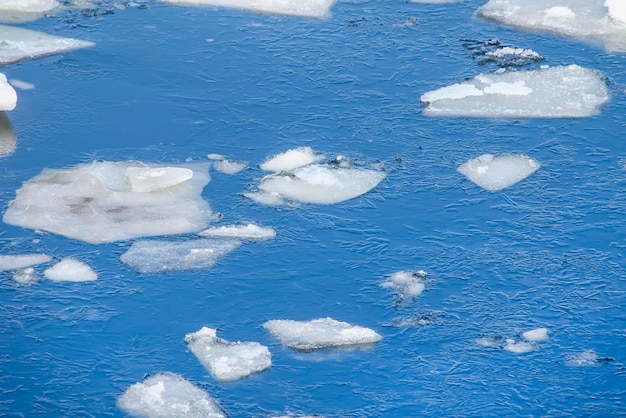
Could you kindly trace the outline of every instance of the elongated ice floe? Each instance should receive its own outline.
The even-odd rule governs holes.
[[[222,381],[233,381],[267,369],[271,366],[271,355],[268,348],[256,342],[230,342],[216,336],[216,330],[208,327],[202,327],[199,331],[185,335],[185,341],[192,352],[215,379]]]
[[[424,115],[435,116],[506,117],[541,118],[585,117],[597,114],[600,108],[609,98],[605,83],[599,72],[574,65],[555,67],[545,67],[538,70],[520,71],[508,71],[490,74],[481,74],[468,81],[444,87],[424,94],[420,99],[428,105],[423,111]]]
[[[524,30],[548,32],[578,38],[595,38],[603,40],[607,49],[618,51],[626,51],[626,8],[621,0],[490,0],[477,11],[478,15],[482,17]]]
[[[328,317],[306,321],[282,320],[271,320],[264,323],[263,327],[275,337],[284,345],[293,349],[305,351],[344,346],[372,344],[381,340],[383,337],[371,329],[335,320]]]
[[[9,224],[47,231],[95,244],[141,237],[196,232],[205,227],[214,218],[209,206],[201,197],[202,188],[210,181],[207,165],[170,166],[144,164],[137,162],[115,162],[97,161],[92,163],[78,165],[67,169],[47,169],[22,185],[4,215],[3,221]]]
[[[17,23],[37,19],[43,16],[47,12],[51,11],[59,6],[59,3],[55,0],[2,0],[0,3],[0,21]]]
[[[259,166],[262,170],[274,172],[288,171],[292,171],[296,169],[322,160],[324,156],[316,152],[311,147],[301,147],[292,149],[274,156]]]
[[[226,237],[251,240],[262,240],[274,238],[276,235],[275,229],[268,227],[263,227],[250,223],[244,225],[222,226],[209,228],[198,233],[199,235],[207,237]]]
[[[510,186],[524,179],[534,173],[541,166],[537,161],[524,155],[500,155],[484,154],[476,158],[468,160],[457,169],[458,172],[464,175],[471,181],[482,188],[493,192],[501,190]]]
[[[48,279],[54,281],[87,282],[96,280],[98,276],[91,267],[84,263],[71,257],[65,258],[48,269],[44,271],[44,276]]]
[[[163,373],[150,377],[144,381],[132,385],[118,398],[117,405],[123,411],[133,417],[145,418],[185,417],[190,418],[227,418],[216,400],[181,376],[171,373]]]
[[[293,15],[296,16],[320,18],[327,16],[335,0],[159,0],[166,3],[189,6],[215,6],[242,9],[260,13]]]
[[[242,242],[232,239],[198,239],[200,240],[180,241],[148,240],[135,242],[121,257],[121,261],[130,268],[144,274],[161,273],[171,271],[179,271],[208,268],[212,266],[220,259],[239,247]]]
[[[381,284],[381,287],[391,289],[402,299],[408,299],[420,295],[425,289],[425,277],[427,276],[426,272],[421,270],[416,272],[410,271],[400,271],[395,273],[388,277],[386,281]]]
[[[5,75],[0,72],[0,111],[8,111],[12,110],[16,107],[17,101],[17,94],[13,87],[9,84]]]
[[[23,269],[35,265],[46,263],[52,260],[48,255],[42,254],[23,254],[19,255],[0,255],[0,271],[14,270]]]

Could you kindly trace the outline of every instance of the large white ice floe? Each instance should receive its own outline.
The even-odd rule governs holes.
[[[60,37],[30,30],[4,25],[0,25],[0,65],[4,65],[10,63],[27,59],[33,59],[65,52],[95,45],[91,42],[70,38]]]
[[[23,254],[19,255],[0,255],[0,271],[14,270],[23,269],[35,265],[46,263],[52,260],[48,255],[42,254]]]
[[[292,149],[276,155],[272,157],[260,165],[261,170],[275,172],[288,171],[292,171],[296,169],[322,160],[324,156],[316,152],[309,147],[301,147]]]
[[[117,402],[119,408],[131,416],[141,418],[171,418],[175,417],[196,418],[227,418],[215,399],[179,375],[171,373],[163,373],[150,377],[144,381],[132,385],[120,396]]]
[[[262,227],[249,222],[248,224],[243,225],[221,226],[209,228],[200,232],[199,235],[207,237],[226,237],[256,241],[274,238],[276,235],[275,229],[268,227]]]
[[[402,299],[408,299],[420,295],[425,289],[425,279],[427,275],[425,271],[420,270],[416,272],[412,271],[401,271],[394,273],[390,276],[381,285],[381,287],[391,289]]]
[[[159,0],[166,3],[189,6],[213,6],[234,8],[247,10],[260,13],[275,14],[281,14],[308,17],[319,18],[327,16],[335,0]]]
[[[91,267],[84,263],[71,257],[65,258],[48,269],[44,271],[44,276],[48,279],[54,281],[62,281],[79,282],[94,281],[98,277]]]
[[[484,154],[476,158],[470,159],[456,169],[474,183],[482,188],[493,192],[501,190],[510,186],[524,179],[534,173],[541,166],[537,161],[524,155],[500,155]]]
[[[198,239],[200,240],[180,241],[148,240],[135,242],[121,257],[121,261],[130,268],[144,274],[161,273],[172,271],[179,271],[208,268],[212,266],[220,259],[240,246],[241,242],[233,239]]]
[[[361,345],[371,344],[381,340],[383,337],[371,329],[335,320],[328,317],[306,321],[284,320],[271,320],[264,323],[263,327],[275,337],[284,345],[293,349],[305,351],[344,346]]]
[[[538,70],[518,71],[507,71],[490,74],[481,74],[468,81],[447,86],[424,94],[420,99],[428,105],[423,111],[424,115],[435,116],[507,117],[543,118],[586,117],[599,113],[599,109],[609,98],[605,82],[599,72],[574,65],[554,67],[544,67]]]
[[[173,166],[149,165],[138,162],[115,162],[97,161],[92,163],[78,165],[67,169],[47,169],[22,185],[2,218],[5,223],[35,229],[44,230],[91,243],[102,243],[141,237],[196,232],[205,227],[214,218],[208,203],[201,198],[202,189],[209,182],[208,165]]]
[[[233,381],[267,369],[271,366],[271,355],[268,348],[256,342],[230,342],[216,336],[216,330],[208,327],[202,327],[199,331],[185,335],[185,341],[189,348],[215,379],[222,381]]]
[[[17,94],[13,87],[9,83],[5,75],[0,72],[0,111],[8,111],[12,110],[16,107],[17,101]]]
[[[7,22],[21,22],[30,20],[34,20],[43,16],[47,12],[51,11],[59,6],[59,3],[55,0],[2,0],[0,3],[0,21]]]
[[[623,0],[490,0],[478,10],[478,15],[507,25],[525,30],[549,32],[581,39],[594,38],[603,40],[607,49],[618,51],[626,51],[626,7]]]

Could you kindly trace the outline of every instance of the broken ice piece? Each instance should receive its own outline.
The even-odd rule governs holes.
[[[0,255],[0,271],[13,270],[23,269],[24,268],[39,264],[50,262],[52,258],[44,254],[23,254],[21,255]]]
[[[44,271],[44,276],[48,279],[54,281],[87,282],[96,280],[98,276],[88,265],[68,256],[48,269]]]
[[[421,270],[416,272],[410,271],[400,271],[393,274],[384,282],[383,282],[380,287],[392,289],[402,299],[408,299],[421,294],[425,288],[425,282],[426,272]]]
[[[335,0],[281,0],[277,1],[257,0],[161,0],[162,2],[180,5],[195,6],[213,6],[228,7],[253,11],[253,12],[291,15],[298,16],[320,18],[327,15]]]
[[[259,166],[262,170],[275,172],[288,171],[292,171],[296,169],[319,161],[324,158],[324,156],[315,152],[309,147],[301,147],[292,149],[274,156]]]
[[[268,227],[263,227],[250,223],[243,225],[227,226],[213,227],[202,231],[197,234],[207,237],[226,237],[253,240],[261,240],[274,238],[276,235],[275,229]]]
[[[460,166],[457,171],[464,175],[471,181],[484,189],[493,192],[501,190],[510,186],[524,179],[534,173],[541,166],[537,161],[524,155],[500,155],[484,154],[476,158],[471,159]]]

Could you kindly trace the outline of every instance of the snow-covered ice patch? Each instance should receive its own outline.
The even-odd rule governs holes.
[[[308,321],[280,320],[271,320],[264,323],[263,327],[275,337],[284,345],[293,349],[305,351],[344,346],[372,344],[381,340],[383,337],[371,329],[335,320],[327,317]]]
[[[421,101],[428,105],[422,112],[430,116],[513,117],[538,118],[584,117],[598,113],[599,109],[609,98],[605,83],[598,72],[575,65],[555,67],[546,67],[538,70],[520,71],[508,71],[490,74],[481,74],[468,81],[448,86],[421,95]]]
[[[84,263],[71,257],[67,257],[54,265],[48,269],[44,271],[44,276],[48,279],[54,281],[87,282],[96,280],[98,276],[91,267]]]
[[[456,169],[458,172],[464,175],[471,181],[484,189],[493,192],[501,190],[510,186],[524,179],[534,173],[541,166],[537,161],[524,155],[500,155],[484,154],[476,158],[469,160]]]
[[[259,166],[262,170],[274,172],[288,171],[292,171],[296,169],[313,163],[318,162],[324,158],[324,156],[316,152],[309,147],[301,147],[292,149],[274,156]]]
[[[242,161],[220,160],[213,163],[213,167],[218,171],[225,174],[233,175],[239,173],[247,167],[247,163]]]
[[[141,237],[196,232],[205,227],[214,218],[209,206],[201,197],[202,188],[209,182],[208,165],[197,165],[181,167],[142,164],[138,162],[115,162],[98,161],[65,169],[47,169],[22,185],[4,215],[3,221],[8,224],[47,231],[95,244]]]
[[[144,381],[132,385],[120,396],[117,402],[119,408],[126,413],[133,417],[150,418],[182,417],[193,418],[227,418],[215,399],[211,397],[205,392],[192,384],[181,376],[171,373],[164,373],[150,377]]]
[[[59,3],[55,0],[2,0],[0,3],[0,21],[16,23],[30,20],[34,20],[43,16],[47,12],[51,11],[59,6]]]
[[[202,327],[199,331],[185,335],[185,341],[189,348],[215,379],[222,381],[230,381],[239,379],[264,370],[271,366],[271,355],[268,348],[256,342],[230,342],[216,336],[216,330],[208,327]]]
[[[0,255],[0,271],[14,270],[23,269],[31,266],[49,262],[53,259],[45,254],[22,254],[20,255]]]
[[[535,350],[535,346],[531,342],[525,341],[516,341],[513,339],[506,339],[505,344],[503,348],[508,351],[518,354],[525,353]]]
[[[226,237],[251,240],[262,240],[274,238],[276,234],[275,230],[270,227],[263,227],[250,223],[244,225],[222,226],[209,228],[198,233],[199,235],[207,237]]]
[[[421,270],[416,272],[412,271],[400,271],[393,274],[384,282],[380,285],[384,288],[392,289],[401,299],[408,299],[420,295],[425,289],[425,280],[427,273]]]
[[[136,241],[121,257],[121,261],[129,267],[143,274],[161,273],[171,271],[179,271],[208,268],[212,266],[220,259],[239,247],[242,242],[232,239],[201,239],[188,241],[172,241],[156,240]]]
[[[166,3],[188,6],[215,6],[242,9],[260,13],[293,15],[298,16],[319,18],[327,16],[335,0],[159,0]]]

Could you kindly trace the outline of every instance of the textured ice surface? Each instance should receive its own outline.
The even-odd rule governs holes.
[[[274,156],[259,166],[262,170],[275,172],[288,171],[292,171],[296,169],[322,160],[324,156],[317,153],[309,147],[300,147],[298,148],[292,149]]]
[[[538,53],[530,49],[519,48],[503,44],[497,39],[489,39],[485,41],[466,39],[461,42],[471,53],[474,59],[480,64],[494,63],[502,67],[513,67],[529,65],[543,60],[544,58]]]
[[[88,265],[73,258],[69,257],[57,263],[48,269],[44,271],[44,276],[50,280],[57,281],[84,282],[96,280],[98,276]]]
[[[44,13],[52,10],[59,6],[59,3],[55,0],[2,0],[0,3],[0,21],[17,23],[18,22],[33,20],[43,16]]]
[[[199,331],[185,335],[185,340],[189,348],[215,379],[222,381],[230,381],[242,378],[271,367],[271,355],[268,348],[256,342],[230,342],[216,336],[216,329],[202,327]]]
[[[507,71],[500,73],[478,75],[471,80],[428,92],[421,96],[421,101],[428,104],[422,113],[432,116],[513,117],[540,118],[575,117],[586,117],[598,113],[599,107],[608,100],[608,93],[602,77],[598,72],[574,65],[555,67],[548,67],[537,70],[523,71]]]
[[[23,254],[21,255],[0,255],[0,271],[13,270],[23,269],[24,268],[39,264],[50,262],[52,258],[44,254]]]
[[[537,349],[537,343],[548,339],[549,330],[546,328],[536,328],[522,333],[522,339],[518,340],[511,338],[505,338],[501,336],[489,337],[482,337],[477,339],[476,343],[482,346],[499,348],[518,354],[526,353]]]
[[[501,155],[495,156],[491,154],[485,154],[476,158],[468,160],[458,168],[458,171],[480,187],[493,192],[501,190],[514,184],[524,179],[534,173],[541,165],[535,160],[523,155]]]
[[[199,239],[201,240],[179,241],[149,240],[135,242],[121,257],[121,261],[129,267],[144,274],[207,268],[213,266],[218,260],[234,250],[240,245],[240,241],[231,239]]]
[[[224,226],[209,228],[200,232],[199,235],[207,237],[227,237],[252,240],[261,240],[273,238],[275,237],[276,233],[274,229],[269,227],[263,227],[250,223],[244,225]]]
[[[5,112],[0,112],[0,158],[8,156],[15,152],[17,146],[17,142],[13,127],[8,117]]]
[[[249,10],[254,12],[291,15],[320,18],[327,15],[335,0],[160,0],[160,1],[173,4],[191,6],[215,6],[226,7]]]
[[[242,161],[220,160],[213,163],[213,167],[218,171],[225,174],[233,175],[238,173],[247,167],[247,163]]]
[[[10,63],[26,59],[33,59],[65,52],[95,45],[91,42],[70,38],[60,37],[25,29],[4,25],[0,25],[0,65],[4,65]]]
[[[392,289],[400,298],[405,299],[420,295],[425,290],[425,282],[426,272],[420,270],[416,272],[410,271],[400,271],[393,274],[384,282],[380,285],[384,288]]]
[[[0,111],[8,111],[12,110],[16,107],[17,101],[17,94],[13,87],[9,84],[5,75],[0,72]]]
[[[361,345],[374,343],[382,339],[380,335],[371,329],[335,320],[327,317],[308,321],[280,320],[269,320],[262,326],[281,342],[285,346],[298,350],[313,350],[333,347],[355,345]]]
[[[146,165],[138,162],[115,162],[97,161],[92,163],[78,165],[67,169],[47,169],[32,179],[24,183],[4,215],[3,221],[9,224],[52,232],[91,243],[102,243],[139,237],[195,232],[205,227],[213,219],[210,207],[200,196],[203,188],[210,180],[206,165],[179,167]],[[166,175],[156,175],[163,171]]]
[[[543,328],[539,328],[527,331],[522,334],[522,337],[527,341],[534,342],[543,341],[547,339],[548,339],[549,330],[547,328],[541,327]]]
[[[180,376],[172,373],[165,373],[156,375],[129,387],[118,399],[118,407],[130,416],[144,418],[222,418],[226,417],[217,402],[205,392]]]
[[[28,285],[35,283],[39,280],[39,276],[33,267],[25,268],[13,271],[13,280],[19,284]]]
[[[478,15],[511,26],[532,31],[546,31],[578,38],[597,38],[602,39],[609,50],[626,51],[626,13],[623,0],[491,0],[478,10]]]

